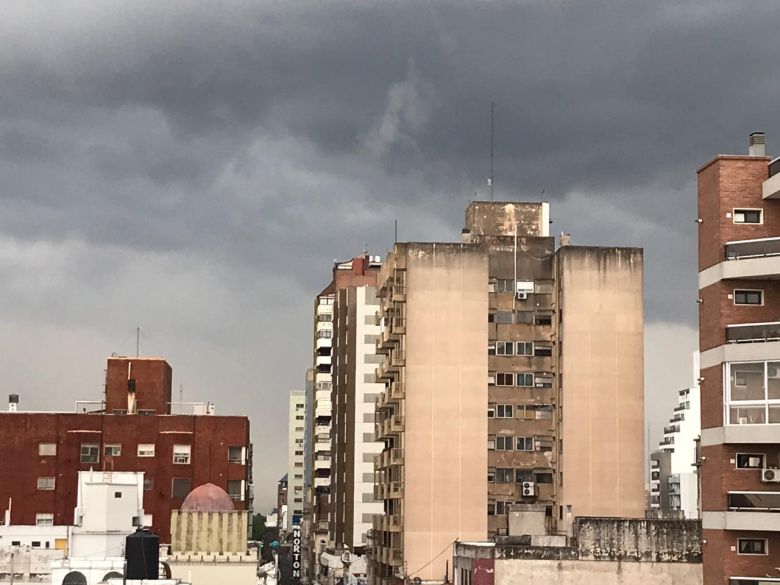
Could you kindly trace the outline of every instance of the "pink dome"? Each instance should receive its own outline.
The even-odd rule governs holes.
[[[234,505],[229,495],[221,488],[211,483],[207,483],[196,488],[190,492],[182,503],[181,510],[190,512],[194,511],[211,512],[225,512],[234,511]]]

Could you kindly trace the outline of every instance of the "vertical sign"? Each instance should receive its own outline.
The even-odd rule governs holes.
[[[293,583],[299,583],[301,576],[301,528],[300,524],[293,524],[292,529],[292,570],[291,574]]]

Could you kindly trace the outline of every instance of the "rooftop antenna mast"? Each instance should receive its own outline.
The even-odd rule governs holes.
[[[140,327],[136,327],[136,357],[140,357]]]
[[[488,180],[490,195],[490,200],[494,201],[494,125],[495,103],[491,101],[490,108],[490,174]]]

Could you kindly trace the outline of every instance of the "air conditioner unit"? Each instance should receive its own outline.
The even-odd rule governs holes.
[[[519,300],[527,300],[528,296],[528,292],[524,291],[517,291],[516,294],[516,298]]]
[[[780,469],[774,468],[763,468],[761,474],[761,481],[765,483],[780,483]]]
[[[748,424],[748,418],[746,417],[738,417],[738,424]]]
[[[536,496],[536,486],[534,482],[523,482],[521,487],[522,491],[522,497],[532,497]]]

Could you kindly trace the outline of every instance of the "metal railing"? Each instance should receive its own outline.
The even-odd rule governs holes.
[[[762,342],[780,340],[780,322],[769,322],[765,323],[753,323],[733,325],[727,325],[726,338],[729,343]]]
[[[729,242],[725,243],[725,254],[726,260],[734,260],[780,255],[780,238],[767,238],[748,240]]]

